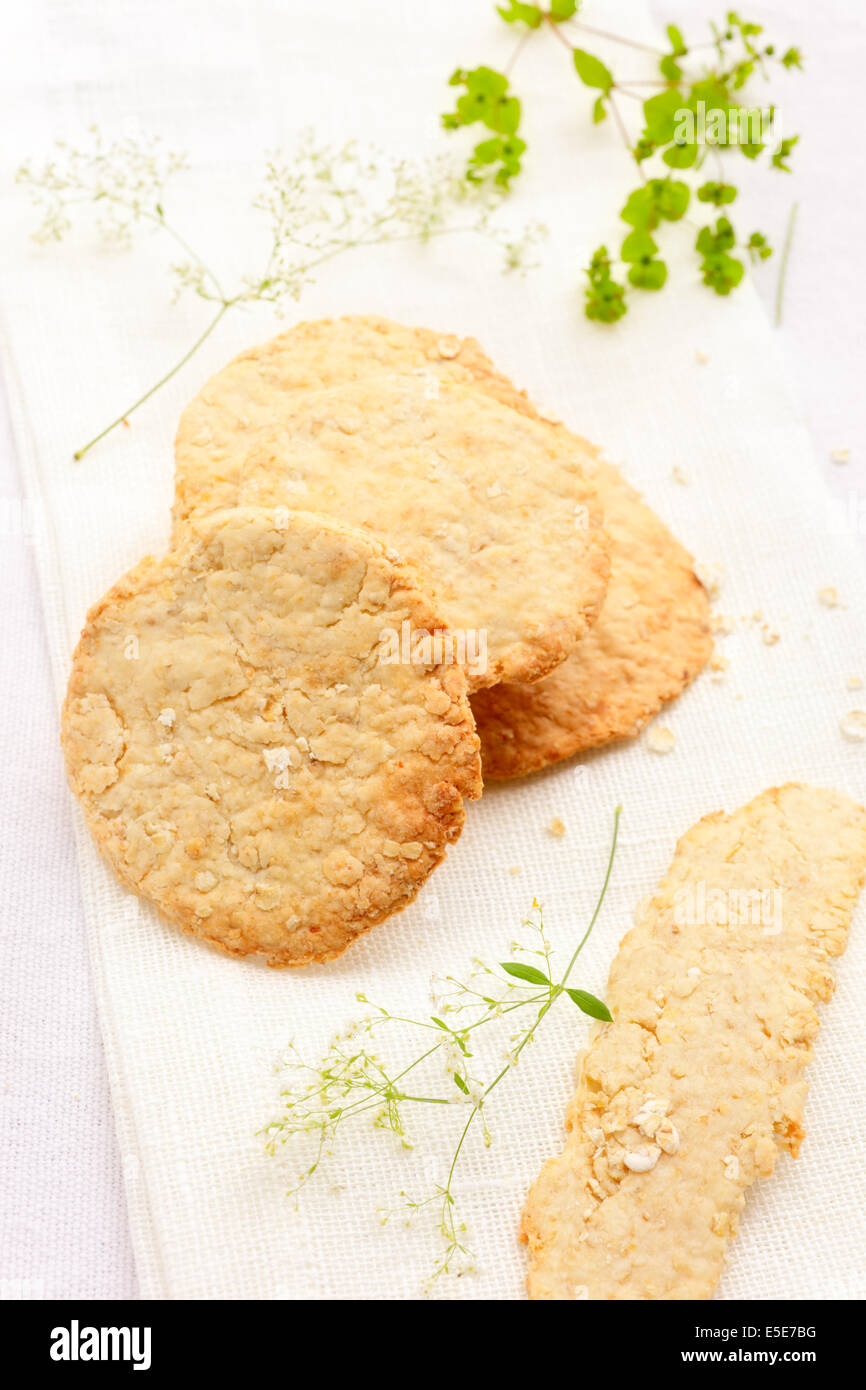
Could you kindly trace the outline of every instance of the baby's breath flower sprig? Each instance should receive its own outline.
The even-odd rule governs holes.
[[[166,215],[169,184],[190,167],[187,156],[167,149],[157,137],[106,142],[95,126],[82,147],[57,140],[53,156],[40,166],[28,161],[17,171],[17,182],[27,190],[42,219],[34,237],[43,244],[63,240],[83,207],[95,211],[97,228],[107,243],[129,247],[137,230],[149,227],[171,239],[183,256],[171,267],[176,297],[186,290],[211,306],[212,315],[199,337],[167,372],[73,455],[78,460],[148,401],[190,361],[229,311],[264,302],[280,313],[289,299],[297,301],[323,265],[350,250],[404,241],[422,244],[445,234],[479,234],[500,249],[504,271],[528,270],[545,229],[535,222],[516,232],[496,221],[503,193],[492,178],[468,184],[450,159],[396,160],[352,142],[338,147],[320,143],[306,131],[291,154],[275,154],[266,159],[264,181],[252,207],[268,220],[269,246],[265,263],[228,288]]]
[[[281,1093],[281,1114],[262,1131],[267,1152],[275,1156],[288,1147],[293,1164],[299,1153],[305,1155],[299,1167],[293,1167],[289,1195],[296,1197],[324,1164],[349,1122],[362,1119],[391,1134],[402,1148],[412,1148],[410,1112],[417,1105],[446,1107],[445,1115],[457,1107],[460,1118],[454,1131],[454,1145],[444,1178],[424,1197],[400,1192],[405,1214],[433,1213],[440,1251],[430,1278],[469,1271],[475,1263],[459,1208],[458,1167],[473,1128],[480,1129],[485,1146],[493,1142],[484,1109],[493,1091],[513,1072],[553,1006],[565,996],[584,1014],[606,1023],[612,1018],[604,1002],[567,982],[599,916],[609,884],[615,858],[621,809],[617,806],[605,875],[591,918],[559,979],[554,979],[553,950],[546,931],[541,904],[535,899],[521,935],[511,945],[512,960],[492,966],[476,958],[468,981],[449,974],[435,977],[431,989],[434,1010],[421,1018],[398,1014],[360,994],[356,996],[369,1012],[336,1036],[323,1059],[314,1065],[306,1064],[292,1044],[284,1060],[289,1079]],[[377,1049],[378,1035],[396,1025],[403,1039],[407,1031],[419,1041],[416,1053],[399,1063],[388,1062]],[[500,1060],[487,1072],[475,1052],[477,1030],[499,1024],[503,1031]]]
[[[625,229],[617,260],[603,244],[597,248],[585,270],[584,312],[589,319],[612,325],[626,314],[631,290],[659,291],[668,279],[668,268],[657,242],[665,223],[686,220],[693,190],[713,221],[693,224],[701,282],[724,297],[743,280],[746,257],[756,263],[771,257],[772,249],[765,235],[757,230],[740,238],[723,209],[735,201],[739,190],[728,178],[725,160],[732,150],[775,171],[790,172],[788,160],[799,138],[775,131],[776,106],[748,99],[755,77],[768,81],[772,69],[802,69],[802,55],[796,47],[781,48],[763,36],[763,28],[729,9],[720,24],[711,24],[708,41],[688,44],[677,25],[667,25],[665,47],[650,45],[585,24],[580,17],[581,0],[550,0],[549,6],[510,0],[495,8],[503,21],[521,31],[516,50],[503,72],[484,66],[457,69],[448,80],[458,91],[454,109],[441,116],[445,130],[480,126],[485,134],[471,152],[464,174],[467,184],[492,179],[506,191],[521,173],[528,147],[521,133],[522,105],[511,84],[515,63],[535,32],[553,36],[569,56],[577,78],[593,95],[592,119],[596,125],[610,117],[641,180],[619,213]],[[657,66],[656,78],[621,76],[582,44],[586,35],[591,43],[600,38],[653,57]],[[630,103],[639,106],[643,122],[631,132],[626,114]],[[780,268],[777,319],[780,312],[787,254]],[[688,182],[711,160],[712,177]]]

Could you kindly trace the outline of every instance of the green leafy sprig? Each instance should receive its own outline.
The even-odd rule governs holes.
[[[335,1037],[325,1057],[315,1065],[306,1064],[292,1045],[287,1054],[291,1082],[281,1091],[282,1113],[262,1131],[267,1151],[274,1156],[289,1145],[292,1153],[306,1155],[294,1173],[289,1195],[296,1196],[323,1166],[347,1128],[359,1120],[393,1134],[405,1148],[412,1148],[410,1111],[418,1105],[457,1109],[453,1148],[447,1170],[431,1192],[419,1197],[401,1191],[404,1213],[432,1211],[440,1250],[430,1278],[471,1270],[474,1257],[459,1206],[458,1165],[474,1127],[491,1143],[485,1110],[492,1094],[515,1070],[524,1051],[534,1040],[547,1014],[563,998],[593,1019],[609,1022],[612,1016],[604,1003],[593,995],[569,984],[574,968],[599,916],[611,877],[616,851],[620,813],[617,807],[605,875],[592,915],[563,972],[556,979],[540,903],[533,901],[533,912],[523,924],[528,939],[514,942],[511,953],[519,957],[492,967],[476,959],[474,974],[465,982],[449,974],[435,982],[433,1011],[419,1018],[397,1014],[359,994],[357,998],[372,1011]],[[388,1063],[375,1047],[380,1034],[396,1025],[418,1037],[418,1051],[409,1062]],[[504,1059],[484,1076],[476,1053],[479,1029],[508,1029]],[[514,1023],[529,1016],[515,1032]]]
[[[229,287],[182,234],[166,212],[171,184],[190,167],[186,155],[169,150],[157,139],[105,141],[96,126],[80,148],[58,140],[53,156],[43,164],[26,163],[17,171],[17,182],[27,190],[42,219],[35,239],[47,243],[63,240],[81,209],[92,210],[101,236],[114,245],[131,246],[135,233],[149,228],[174,244],[180,258],[171,267],[176,296],[189,291],[209,306],[211,315],[202,333],[162,377],[73,454],[78,460],[150,399],[187,364],[230,311],[266,302],[279,313],[287,301],[298,299],[323,265],[354,249],[405,241],[423,244],[444,234],[471,233],[485,237],[501,250],[504,270],[525,270],[545,229],[534,223],[515,233],[496,221],[503,191],[493,178],[467,181],[450,159],[438,158],[417,162],[395,161],[352,142],[339,147],[320,144],[309,131],[290,155],[275,154],[266,160],[263,186],[252,207],[266,219],[269,236],[265,262]]]
[[[511,85],[511,72],[527,41],[538,31],[551,32],[568,52],[578,80],[594,94],[592,118],[595,125],[611,117],[639,174],[642,185],[630,194],[619,215],[627,225],[616,260],[604,245],[596,249],[586,269],[585,314],[592,320],[613,324],[627,313],[629,290],[658,291],[667,283],[668,270],[655,235],[663,223],[685,219],[694,191],[687,179],[712,159],[717,177],[701,182],[696,201],[727,207],[737,199],[737,186],[723,177],[723,156],[733,150],[753,162],[765,155],[768,169],[790,173],[789,158],[800,137],[790,136],[767,142],[766,133],[774,127],[775,107],[746,103],[750,85],[756,76],[768,80],[772,68],[802,69],[802,54],[792,46],[782,51],[764,37],[762,27],[729,10],[721,24],[710,25],[711,39],[692,45],[675,24],[666,26],[667,47],[661,48],[591,27],[579,19],[579,0],[558,0],[546,7],[512,1],[496,8],[503,21],[524,31],[505,73],[486,66],[455,70],[449,83],[461,89],[455,109],[442,115],[443,126],[449,130],[480,124],[490,133],[472,150],[464,175],[470,183],[492,168],[496,183],[507,190],[522,171],[527,146],[520,132],[522,106]],[[728,215],[706,225],[695,224],[695,246],[701,278],[717,295],[728,295],[743,279],[745,254],[756,262],[768,259],[773,249],[760,230],[739,238]],[[659,73],[656,79],[621,77],[575,39],[586,33],[653,56]],[[639,105],[642,122],[632,135],[624,115],[629,102]]]

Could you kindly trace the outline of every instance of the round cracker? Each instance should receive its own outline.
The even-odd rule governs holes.
[[[693,572],[693,559],[612,465],[597,461],[593,473],[611,543],[611,578],[599,619],[569,658],[546,678],[532,686],[504,685],[480,692],[471,699],[482,746],[484,778],[507,779],[531,773],[577,753],[617,739],[636,735],[665,702],[675,699],[704,666],[712,650],[709,605],[705,591]]]
[[[540,678],[565,658],[598,615],[610,566],[598,502],[580,465],[591,457],[587,447],[504,405],[478,387],[434,378],[432,391],[425,378],[383,369],[318,390],[283,389],[270,383],[260,389],[257,359],[247,359],[244,371],[229,372],[235,397],[213,384],[204,392],[210,402],[207,422],[196,435],[183,429],[183,469],[179,466],[178,495],[188,516],[236,502],[304,507],[370,529],[412,564],[448,625],[470,655],[466,670],[472,690],[506,680],[532,681]]]
[[[383,646],[384,633],[439,627],[439,618],[407,569],[390,562],[375,539],[317,516],[246,508],[218,513],[187,528],[183,544],[158,561],[149,557],[122,579],[90,612],[76,652],[63,715],[63,738],[71,784],[82,804],[92,835],[123,881],[187,930],[236,955],[261,954],[273,965],[298,965],[335,958],[361,933],[411,901],[464,823],[463,798],[480,795],[478,744],[460,667],[393,660]]]
[[[202,448],[215,452],[230,485],[232,464],[237,462],[229,447],[237,431],[271,423],[270,408],[275,397],[296,390],[313,390],[357,379],[379,370],[416,373],[426,390],[434,390],[438,379],[483,387],[488,394],[508,405],[515,405],[516,388],[493,367],[476,340],[395,323],[380,317],[359,315],[301,322],[285,333],[240,354],[207,382],[181,416],[176,438],[175,521],[184,521],[196,508],[201,486]],[[228,493],[221,504],[234,505],[237,498]]]

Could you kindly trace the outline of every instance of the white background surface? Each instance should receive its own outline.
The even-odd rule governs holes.
[[[4,529],[0,559],[4,605],[2,752],[0,782],[4,823],[0,895],[3,935],[0,980],[0,1120],[3,1134],[0,1293],[56,1297],[131,1297],[136,1291],[120,1172],[87,958],[69,809],[57,740],[55,698],[49,675],[37,588],[28,546],[16,524],[4,524],[19,488],[15,454],[4,422],[0,443]],[[866,34],[866,11],[836,0],[818,10],[799,2],[747,6],[747,16],[762,20],[781,42],[798,43],[806,55],[806,74],[787,85],[783,118],[787,131],[803,131],[791,179],[762,179],[754,221],[779,245],[793,197],[801,203],[779,338],[829,481],[840,495],[866,486],[864,457],[862,292],[857,273],[863,200],[856,120]],[[20,41],[31,46],[38,36],[42,65],[81,62],[83,76],[98,69],[122,74],[134,94],[137,64],[164,68],[167,107],[183,100],[183,75],[169,32],[153,33],[142,43],[146,6],[125,5],[127,21],[87,34],[75,32],[75,5],[47,2],[30,8],[42,15],[39,25],[21,24]],[[71,124],[69,109],[27,112],[30,122],[4,128],[3,171]],[[718,7],[695,3],[674,6],[658,1],[652,7],[661,21],[676,20],[688,33]],[[771,313],[777,263],[772,260],[756,279]],[[829,452],[845,445],[853,454],[846,468],[831,464]],[[418,7],[416,39],[423,43],[423,7]],[[39,870],[22,874],[21,864],[33,864],[37,845]],[[383,32],[394,7],[381,4]],[[454,64],[464,57],[455,31]],[[24,54],[20,66],[25,75],[34,54]],[[340,20],[335,17],[333,43],[340,43]],[[491,8],[491,35],[499,25]]]

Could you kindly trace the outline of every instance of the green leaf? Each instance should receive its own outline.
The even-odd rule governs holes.
[[[458,1074],[454,1072],[453,1077],[454,1083],[463,1094],[469,1095],[469,1089],[464,1079]]]
[[[717,221],[714,228],[710,226],[706,226],[700,229],[696,241],[696,249],[704,255],[727,251],[733,247],[736,239],[733,227],[728,219],[722,215]]]
[[[795,47],[791,47],[783,55],[780,61],[786,69],[791,69],[796,68],[802,70],[802,55],[799,49]]]
[[[582,1012],[594,1018],[607,1022],[613,1021],[610,1011],[603,1002],[588,992],[567,987],[566,992],[573,1001]]]
[[[507,77],[493,69],[482,65],[475,69],[467,72],[465,76],[466,85],[472,94],[483,94],[495,97],[500,97],[504,95],[508,86],[508,81]]]
[[[695,245],[701,257],[701,270],[704,283],[720,295],[726,295],[741,282],[744,272],[743,263],[737,258],[728,254],[735,244],[735,232],[727,217],[720,217],[714,227],[706,226],[699,231]]]
[[[655,95],[644,102],[643,108],[646,125],[644,135],[659,145],[668,144],[675,137],[677,121],[687,108],[682,95],[678,88],[670,88]]]
[[[778,147],[772,157],[772,167],[779,169],[785,172],[791,172],[789,165],[785,162],[790,155],[794,147],[798,143],[799,135],[782,139]]]
[[[508,89],[508,78],[485,65],[472,70],[456,69],[450,80],[452,85],[462,85],[466,90],[458,96],[454,111],[442,115],[443,128],[450,130],[479,123],[492,132],[492,138],[477,143],[467,164],[466,178],[469,183],[478,183],[491,177],[499,187],[508,188],[510,180],[521,171],[521,157],[527,146],[517,134],[521,118],[521,103]]]
[[[702,264],[703,282],[720,295],[726,295],[741,282],[744,272],[743,263],[737,259],[726,254],[705,257]]]
[[[651,186],[657,200],[660,216],[669,221],[676,221],[681,219],[687,211],[690,199],[690,188],[684,181],[667,178],[663,180],[651,180]]]
[[[698,187],[697,194],[699,201],[719,206],[732,203],[737,198],[737,190],[735,186],[717,182],[709,181]]]
[[[589,265],[585,271],[589,283],[585,291],[585,316],[591,320],[611,324],[619,320],[627,311],[625,300],[625,288],[614,280],[611,274],[611,264],[606,247],[602,245],[594,252]]]
[[[673,168],[683,169],[692,167],[697,159],[698,149],[697,142],[679,144],[675,142],[668,146],[662,156],[664,163]]]
[[[747,243],[747,248],[752,260],[767,260],[772,254],[772,248],[767,241],[766,237],[761,233],[756,231],[751,234]]]
[[[689,187],[683,181],[667,179],[651,179],[647,184],[631,193],[619,216],[629,225],[646,230],[653,230],[661,219],[672,221],[679,220],[686,212],[690,197]]]
[[[480,142],[475,148],[468,166],[466,177],[471,182],[478,182],[481,177],[480,170],[488,170],[498,162],[501,166],[495,173],[495,182],[502,187],[508,187],[510,179],[520,172],[521,165],[520,158],[526,147],[525,142],[514,136],[505,137],[495,136],[488,140]]]
[[[743,60],[735,66],[733,74],[733,84],[734,90],[739,90],[743,88],[755,70],[755,64],[754,60]]]
[[[574,49],[573,56],[575,68],[580,79],[584,84],[592,88],[600,88],[606,95],[611,89],[614,82],[613,75],[602,61],[582,49]]]
[[[521,963],[500,963],[502,968],[508,975],[529,983],[550,986],[550,981],[542,972],[534,967]]]
[[[677,82],[682,78],[682,70],[672,55],[665,55],[660,60],[659,67],[662,74],[668,81]]]
[[[621,250],[621,259],[627,263],[632,263],[647,259],[651,259],[655,254],[658,248],[656,243],[652,237],[646,230],[636,229],[627,235],[623,242]]]
[[[448,1026],[444,1021],[439,1018],[435,1016],[431,1016],[431,1021],[441,1029],[445,1031],[451,1031]]]
[[[507,10],[502,7],[497,7],[497,11],[504,21],[508,23],[522,22],[526,24],[532,29],[537,29],[543,21],[543,14],[539,7],[532,4],[520,3],[520,0],[509,0],[511,9]]]
[[[671,45],[674,56],[682,56],[686,54],[687,50],[681,31],[674,24],[669,24],[666,30],[669,41]]]
[[[550,15],[553,20],[558,22],[572,18],[576,13],[578,4],[578,0],[552,0],[550,8]]]
[[[596,100],[593,106],[593,123],[598,124],[607,117],[607,111],[604,102],[604,96],[600,95]]]
[[[628,224],[639,229],[648,229],[657,225],[658,219],[656,203],[649,185],[645,185],[630,194],[620,214],[621,218]]]
[[[647,290],[657,290],[663,287],[667,278],[667,266],[661,259],[653,259],[630,266],[627,276],[629,282],[635,287]]]

